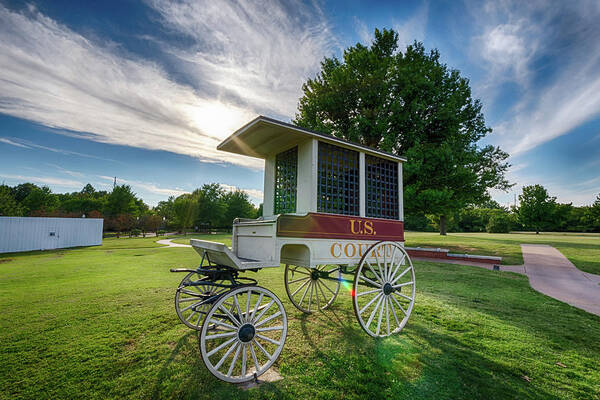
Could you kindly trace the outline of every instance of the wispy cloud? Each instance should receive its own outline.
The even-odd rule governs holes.
[[[482,33],[473,40],[472,57],[483,62],[488,68],[488,77],[482,85],[482,93],[490,99],[507,81],[519,86],[520,96],[506,119],[494,126],[496,140],[507,150],[515,155],[523,153],[569,132],[600,115],[600,13],[600,4],[595,1],[583,1],[572,3],[555,2],[551,8],[546,1],[521,2],[507,0],[473,4],[471,8]],[[547,67],[556,66],[552,70]]]
[[[220,184],[224,189],[231,192],[233,191],[240,190],[248,194],[248,196],[252,199],[250,200],[254,200],[255,204],[258,204],[263,201],[264,195],[263,191],[262,190],[252,189],[246,189],[240,188],[236,186],[224,184]]]
[[[67,187],[77,187],[81,188],[84,184],[78,181],[67,179],[63,179],[54,177],[34,176],[28,176],[12,174],[0,173],[0,178],[3,182],[6,179],[17,181],[16,183],[30,182],[45,185],[53,185]]]
[[[189,192],[184,190],[172,188],[167,188],[161,187],[153,183],[145,182],[137,180],[118,178],[117,181],[117,185],[126,184],[131,186],[134,191],[141,189],[146,192],[166,196],[178,196]],[[115,177],[103,176],[105,175],[98,175],[98,178],[102,179],[106,181],[113,182]]]
[[[424,41],[425,39],[427,24],[429,17],[429,2],[425,0],[412,16],[403,21],[395,21],[393,25],[394,29],[398,33],[399,39],[399,47],[402,52],[409,44],[412,44],[414,40],[420,41]]]
[[[287,117],[293,116],[300,96],[302,83],[318,70],[320,60],[331,53],[336,43],[327,21],[317,3],[304,3],[297,1],[273,1],[250,2],[197,0],[185,0],[177,2],[162,0],[149,0],[148,3],[160,13],[164,25],[186,38],[186,42],[192,41],[193,46],[175,47],[170,42],[164,51],[170,52],[185,69],[186,73],[205,86],[209,84],[219,97],[228,99],[244,109]]]
[[[28,11],[14,12],[0,5],[0,112],[40,123],[48,127],[69,130],[63,133],[106,143],[126,145],[155,150],[163,150],[194,156],[209,162],[230,162],[256,168],[263,167],[260,161],[216,151],[216,146],[221,139],[255,115],[255,111],[248,107],[241,107],[216,97],[203,96],[193,88],[173,81],[159,65],[124,53],[115,43],[101,43],[87,38],[58,23],[30,7]]]
[[[106,161],[119,162],[109,158],[101,157],[89,154],[78,152],[62,149],[40,145],[27,140],[16,138],[0,138],[0,142],[14,146],[27,149],[39,149],[46,150],[51,152],[58,153],[66,155],[77,156],[102,160]]]

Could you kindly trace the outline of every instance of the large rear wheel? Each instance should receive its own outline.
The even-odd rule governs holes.
[[[353,292],[353,300],[355,315],[361,327],[370,335],[374,337],[384,337],[401,331],[407,323],[413,309],[416,289],[414,268],[406,250],[397,242],[384,241],[375,244],[369,248],[362,258],[355,273]]]

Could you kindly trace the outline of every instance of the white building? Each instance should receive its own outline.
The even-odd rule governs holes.
[[[0,217],[0,253],[55,249],[82,246],[102,245],[103,219],[89,218],[57,218],[35,217]]]

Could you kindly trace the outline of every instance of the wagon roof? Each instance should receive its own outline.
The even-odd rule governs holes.
[[[288,123],[264,116],[259,116],[234,132],[234,133],[217,146],[218,150],[264,159],[277,153],[283,149],[308,138],[314,138],[326,142],[384,158],[400,162],[405,162],[406,158],[358,144],[326,134],[299,127]]]

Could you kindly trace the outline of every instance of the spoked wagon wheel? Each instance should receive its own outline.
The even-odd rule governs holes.
[[[187,286],[185,284],[191,282],[206,279],[194,272],[190,272],[182,280],[176,292],[175,299],[175,307],[177,315],[183,323],[191,329],[200,330],[202,327],[201,323],[210,308],[211,304],[205,301],[216,295],[226,292],[229,289],[213,285]],[[229,281],[219,281],[216,283],[229,283]]]
[[[312,313],[315,309],[323,310],[329,307],[333,303],[336,298],[340,288],[341,276],[341,270],[339,266],[333,265],[321,265],[314,268],[310,268],[286,265],[285,272],[285,287],[289,298],[296,308],[306,313]]]
[[[210,309],[205,319],[200,336],[200,346],[202,357],[209,371],[219,379],[232,383],[248,381],[266,372],[274,363],[283,349],[287,332],[287,318],[285,310],[280,300],[269,290],[256,286],[245,286],[230,291],[223,295]],[[234,304],[233,312],[228,305],[229,301]],[[209,331],[211,326],[217,329]]]
[[[415,275],[412,263],[405,249],[397,243],[388,241],[377,243],[370,247],[362,258],[355,273],[353,297],[354,311],[360,325],[368,334],[374,337],[384,337],[401,331],[408,321],[413,308],[415,296]]]

